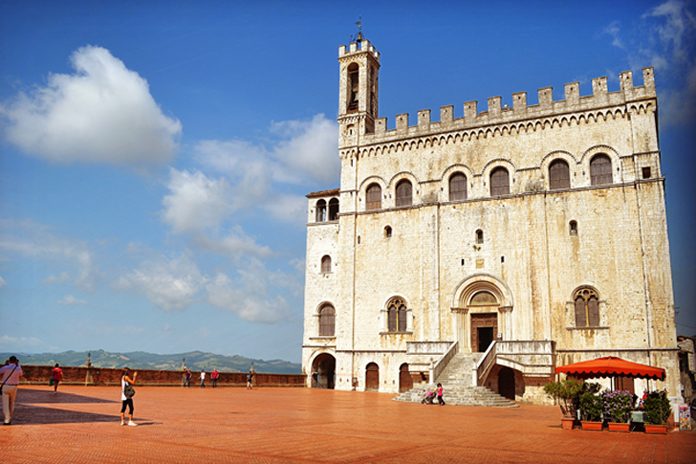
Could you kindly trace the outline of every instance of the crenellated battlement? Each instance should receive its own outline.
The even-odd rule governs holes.
[[[498,96],[488,98],[486,111],[479,111],[477,101],[464,102],[464,114],[462,118],[454,118],[454,105],[440,107],[440,121],[431,122],[431,110],[420,110],[417,114],[417,121],[415,125],[410,124],[408,112],[396,115],[395,129],[387,130],[387,117],[375,119],[374,133],[365,135],[367,143],[376,142],[408,136],[422,136],[451,130],[531,119],[623,105],[632,102],[656,97],[653,67],[647,67],[642,70],[643,86],[634,86],[632,71],[621,72],[619,77],[620,89],[615,92],[608,92],[607,77],[599,77],[592,80],[592,95],[580,96],[580,86],[578,82],[567,83],[564,87],[564,99],[553,101],[553,87],[538,88],[537,95],[538,104],[531,105],[527,104],[527,92],[517,92],[512,95],[512,107],[502,104],[502,98]],[[347,51],[342,47],[343,53],[349,54],[355,51]]]
[[[341,45],[339,48],[339,60],[360,53],[370,53],[379,63],[380,54],[369,40],[360,37],[359,39],[351,42],[347,45]]]

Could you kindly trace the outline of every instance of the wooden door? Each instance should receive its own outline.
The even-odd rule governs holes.
[[[366,391],[379,391],[379,366],[375,363],[371,363],[366,366],[365,387]]]
[[[413,386],[413,380],[410,374],[408,364],[405,363],[401,365],[399,375],[399,391],[402,392],[410,390]]]
[[[480,346],[480,335],[479,328],[493,329],[489,331],[488,330],[484,331],[487,339],[491,336],[488,334],[492,332],[492,340],[490,341],[497,339],[497,313],[482,313],[476,314],[471,314],[471,322],[470,326],[471,334],[471,346],[473,352],[480,352],[485,350],[490,342],[484,347]]]

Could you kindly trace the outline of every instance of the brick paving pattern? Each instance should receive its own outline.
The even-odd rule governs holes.
[[[135,400],[137,428],[119,426],[119,388],[64,386],[56,396],[45,387],[20,387],[13,426],[0,428],[0,461],[10,463],[219,463],[541,463],[692,463],[696,454],[696,432],[679,432],[661,436],[631,433],[564,431],[560,427],[560,413],[557,407],[523,405],[515,409],[497,409],[477,407],[430,406],[392,401],[393,395],[356,392],[342,392],[296,388],[261,388],[250,391],[242,388],[194,388],[138,387]]]

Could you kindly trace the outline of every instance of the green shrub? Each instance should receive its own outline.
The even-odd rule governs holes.
[[[603,404],[602,399],[598,394],[601,385],[594,383],[583,384],[584,388],[579,397],[579,408],[581,412],[582,420],[589,421],[600,421],[602,417]]]
[[[580,381],[572,379],[563,379],[565,380],[549,383],[543,386],[545,393],[557,401],[564,417],[573,418],[575,417],[575,403],[577,402],[577,398],[583,387],[583,383]]]
[[[646,423],[659,425],[666,424],[668,419],[672,412],[670,403],[665,389],[660,391],[656,391],[650,392],[645,400],[643,400],[643,406],[645,414]]]

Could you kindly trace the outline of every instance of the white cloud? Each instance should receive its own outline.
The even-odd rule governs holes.
[[[304,225],[307,220],[307,200],[305,196],[286,194],[278,194],[274,197],[263,203],[263,208],[270,213],[273,217],[282,221],[299,225]]]
[[[227,255],[237,259],[242,255],[252,255],[262,257],[268,256],[272,254],[271,249],[266,246],[257,244],[255,240],[244,232],[240,226],[236,226],[226,235],[219,239],[211,238],[201,235],[194,238],[194,241],[201,247],[210,251]]]
[[[168,187],[170,193],[164,197],[163,202],[164,209],[162,213],[164,219],[176,232],[189,232],[198,231],[217,226],[231,212],[231,193],[230,188],[226,180],[222,178],[215,180],[208,177],[200,171],[193,172],[171,169]]]
[[[23,351],[35,349],[44,346],[44,342],[36,337],[12,336],[4,334],[5,335],[0,335],[0,350],[5,351]]]
[[[223,273],[219,273],[207,284],[208,300],[214,306],[230,311],[242,319],[254,322],[273,323],[287,318],[290,311],[287,301],[279,294],[274,291],[278,287],[273,284],[279,277],[277,273],[269,272],[259,261],[253,261],[246,267],[238,270],[239,277],[235,282]],[[284,279],[292,279],[291,276],[284,275]]]
[[[142,263],[139,268],[133,270],[118,280],[117,287],[133,290],[143,294],[153,303],[162,309],[169,310],[182,309],[192,304],[196,298],[198,293],[207,280],[201,273],[195,263],[186,256],[172,259],[161,259]]]
[[[5,287],[6,285],[6,281],[1,275],[0,277],[0,288]]]
[[[625,48],[622,41],[620,35],[620,26],[618,21],[613,21],[602,31],[612,37],[612,46],[622,49],[626,49]]]
[[[49,74],[47,86],[37,88],[28,94],[20,93],[10,103],[0,106],[0,113],[9,121],[4,130],[6,138],[27,153],[56,162],[86,162],[141,166],[166,163],[171,159],[177,147],[177,139],[181,131],[181,123],[164,115],[150,93],[147,81],[102,47],[86,46],[75,51],[70,58],[75,72],[71,74]]]
[[[80,287],[88,289],[93,286],[95,275],[92,253],[85,244],[56,236],[44,225],[31,221],[19,221],[3,219],[0,223],[0,250],[7,252],[48,260],[67,260],[70,266],[75,268],[72,275],[66,271],[62,272],[59,276],[50,276],[46,279],[46,283],[55,283],[59,281],[71,280]]]
[[[68,294],[69,295],[65,295],[62,299],[57,302],[62,305],[72,306],[79,305],[83,305],[87,303],[87,301],[80,299],[79,299],[72,295]]]

